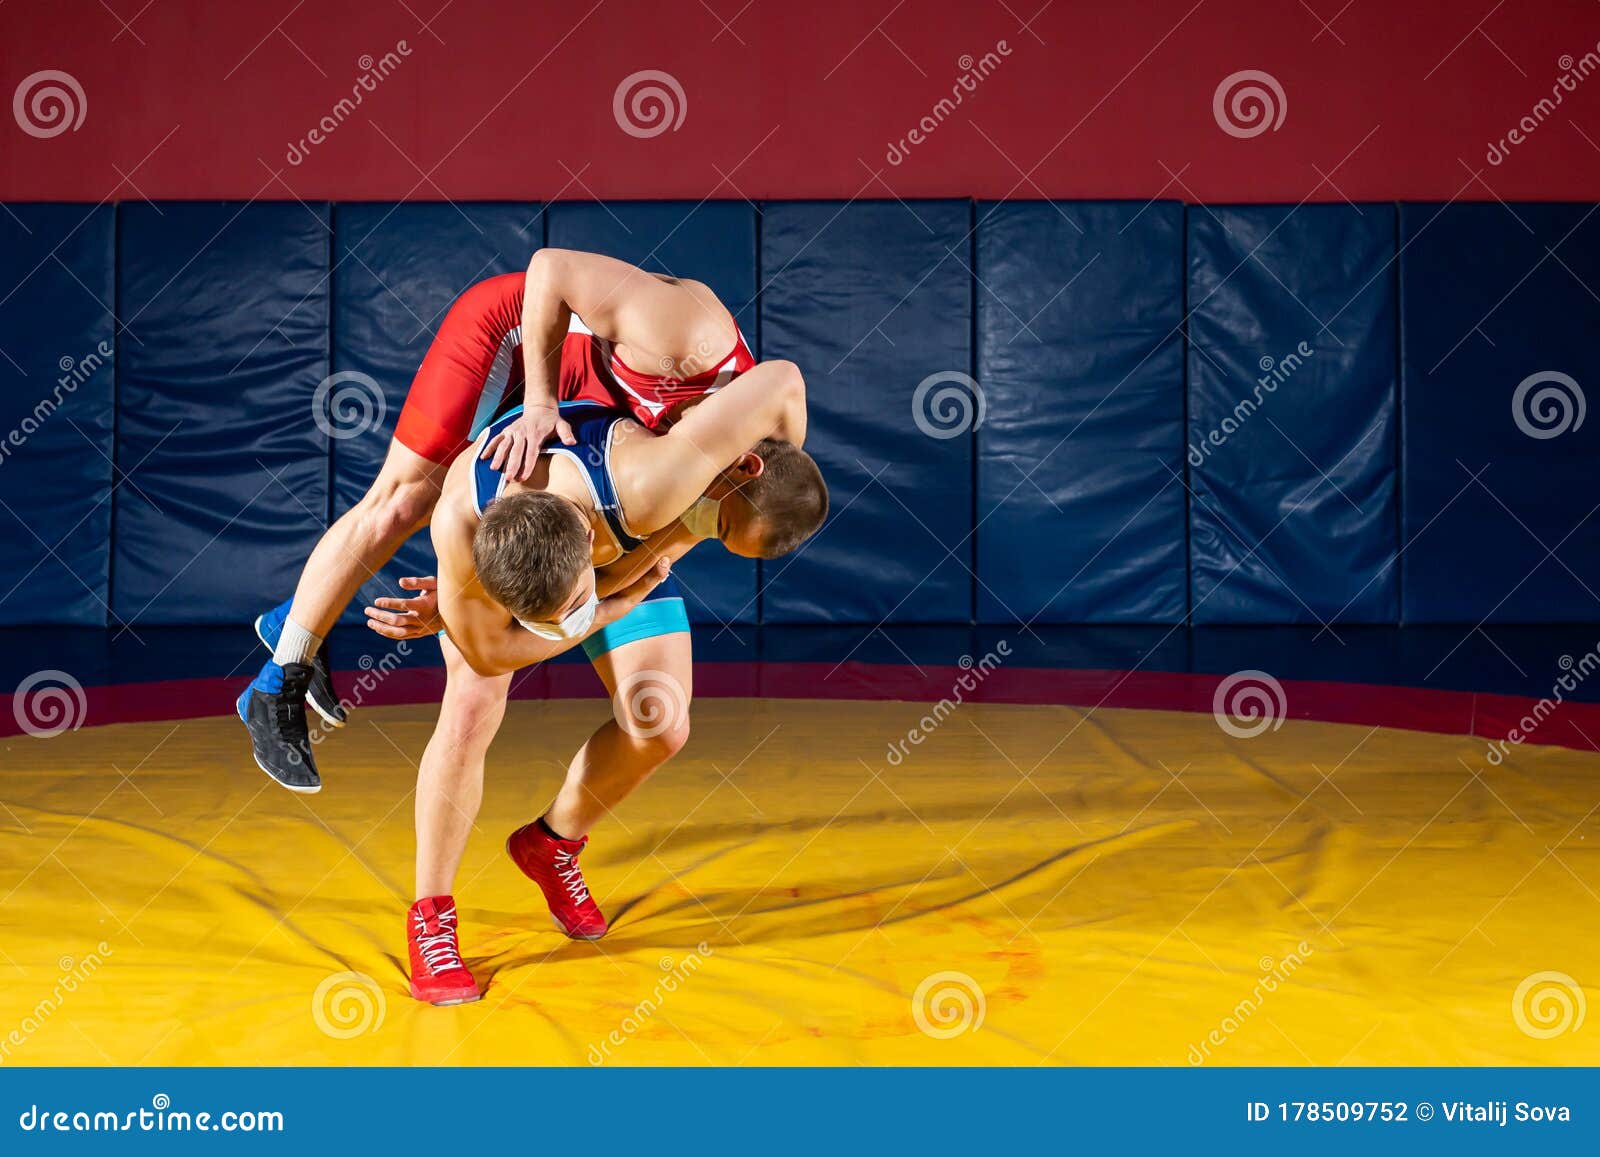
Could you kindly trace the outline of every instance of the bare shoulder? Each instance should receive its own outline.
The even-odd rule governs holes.
[[[455,556],[463,549],[469,555],[477,519],[472,492],[472,463],[478,448],[474,445],[459,455],[448,471],[432,520],[432,536],[436,550],[444,563],[446,551]]]

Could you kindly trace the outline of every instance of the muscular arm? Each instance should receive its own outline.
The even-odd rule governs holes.
[[[691,289],[687,284],[658,277],[619,260],[593,253],[549,248],[536,251],[528,267],[523,304],[522,325],[527,397],[557,398],[560,347],[575,312],[594,333],[608,340],[680,363],[693,358],[700,344],[716,347],[732,343],[732,319],[725,309],[709,307],[703,288]]]
[[[653,565],[663,558],[674,564],[701,540],[694,538],[679,521],[649,536],[641,545],[619,559],[596,572],[597,591],[602,599],[628,586],[646,574]]]
[[[782,415],[804,400],[804,381],[795,363],[784,361],[770,361],[759,364],[691,409],[663,437],[631,439],[619,481],[620,496],[631,527],[647,534],[666,527],[681,516],[722,472],[776,428]]]

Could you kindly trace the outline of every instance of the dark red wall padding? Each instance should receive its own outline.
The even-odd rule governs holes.
[[[0,78],[5,94],[44,69],[71,73],[87,107],[79,128],[42,140],[0,123],[0,200],[139,198],[482,199],[974,197],[1139,198],[1240,201],[1600,198],[1600,77],[1560,84],[1600,39],[1600,14],[1588,0],[1545,0],[1529,5],[1433,0],[1346,4],[1341,0],[1093,0],[1066,2],[683,0],[418,0],[327,0],[224,5],[204,0],[15,0],[0,7]],[[627,135],[613,117],[613,99],[623,79],[644,69],[670,73],[682,91],[682,123],[653,137]],[[1223,79],[1248,69],[1270,73],[1282,91],[1282,123],[1254,138],[1229,135],[1214,118],[1213,97]]]

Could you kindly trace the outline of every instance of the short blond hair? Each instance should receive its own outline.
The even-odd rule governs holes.
[[[549,621],[562,607],[584,571],[592,565],[588,525],[572,502],[552,493],[523,490],[496,500],[485,510],[473,539],[473,558],[479,581],[487,593],[519,620]]]

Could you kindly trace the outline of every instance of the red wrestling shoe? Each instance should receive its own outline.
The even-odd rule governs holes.
[[[591,896],[576,859],[588,840],[567,840],[554,838],[536,821],[514,831],[507,841],[507,852],[519,869],[539,886],[558,925],[570,939],[598,940],[607,932],[608,924]]]
[[[408,911],[407,926],[411,978],[410,987],[412,997],[436,1006],[463,1004],[480,1000],[481,993],[476,981],[461,960],[457,932],[457,914],[453,896],[438,896],[417,900]]]

